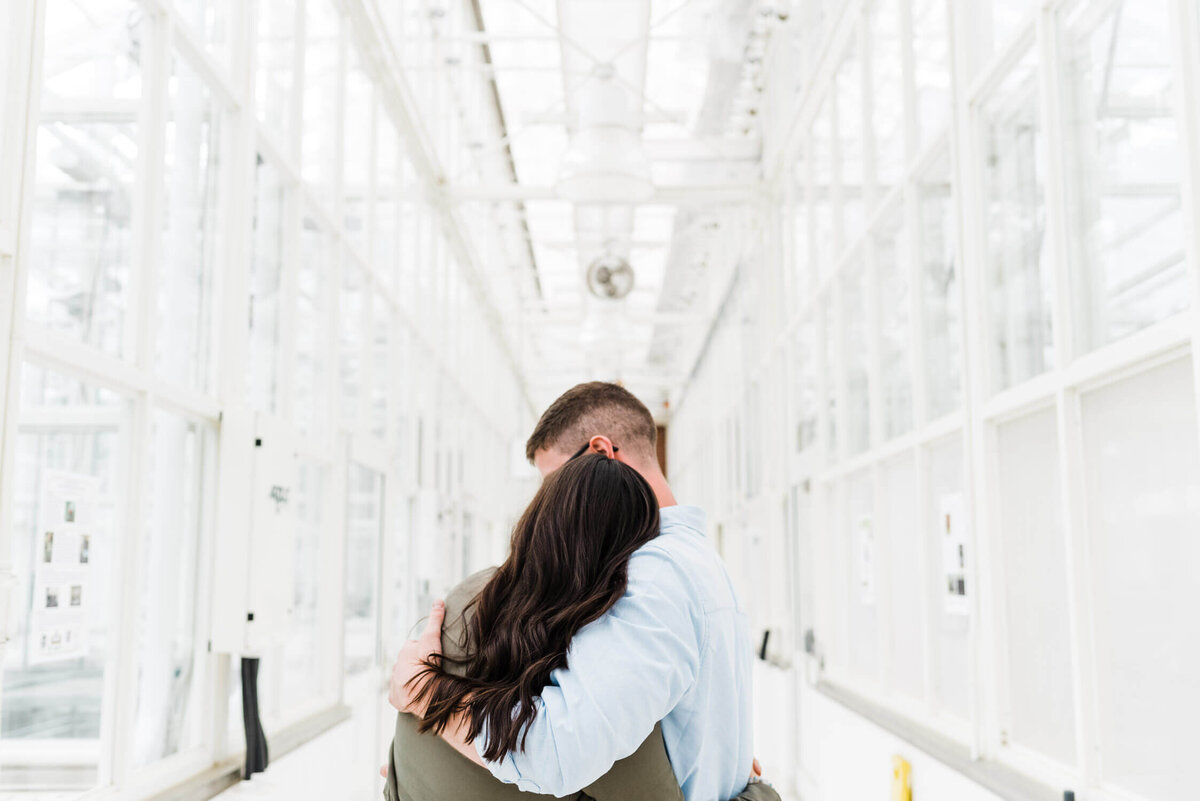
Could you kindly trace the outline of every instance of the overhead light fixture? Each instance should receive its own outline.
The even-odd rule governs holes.
[[[611,254],[606,254],[599,257],[590,264],[587,271],[586,280],[589,291],[597,297],[615,300],[623,298],[632,290],[634,283],[634,273],[631,266],[624,258]]]
[[[564,156],[555,185],[555,193],[565,200],[580,204],[635,203],[648,200],[653,194],[649,160],[646,156],[639,133],[633,124],[628,93],[611,79],[595,78],[586,83],[579,92],[579,125]]]

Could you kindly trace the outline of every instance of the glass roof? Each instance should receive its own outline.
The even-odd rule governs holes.
[[[737,210],[760,184],[757,71],[763,45],[758,4],[721,0],[468,0],[460,7],[427,0],[410,0],[392,28],[422,118],[446,114],[447,93],[463,129],[462,136],[434,137],[441,166],[482,261],[503,321],[512,331],[534,391],[551,396],[578,378],[621,379],[651,402],[666,400],[697,354],[707,328],[701,309],[690,317],[664,315],[661,310],[686,311],[702,293],[687,284],[715,280],[730,264],[698,269],[702,255],[693,241],[694,225],[680,225],[680,208],[732,221],[744,218]],[[640,136],[656,192],[648,203],[617,206],[574,205],[554,193],[560,165],[579,124],[579,98],[597,80],[610,80],[634,99],[629,125]],[[628,259],[634,273],[633,289],[618,302],[591,295],[586,280],[588,264],[599,254],[611,248]]]

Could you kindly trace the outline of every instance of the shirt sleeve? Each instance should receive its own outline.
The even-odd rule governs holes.
[[[603,617],[580,630],[571,641],[567,669],[554,671],[538,702],[538,713],[528,728],[524,751],[510,752],[500,761],[486,764],[494,776],[525,791],[564,796],[578,792],[607,772],[614,762],[633,753],[662,718],[676,706],[698,675],[702,648],[702,617],[697,612],[698,600],[681,570],[664,552],[654,550],[640,552],[631,558],[626,593]],[[487,745],[483,736],[474,741],[480,756]]]

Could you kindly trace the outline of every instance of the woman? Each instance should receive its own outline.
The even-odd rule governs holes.
[[[497,570],[474,575],[447,598],[446,623],[442,632],[443,653],[418,676],[417,701],[426,709],[422,721],[403,713],[398,718],[385,797],[410,801],[528,798],[533,796],[494,779],[487,770],[465,759],[437,735],[457,713],[466,715],[470,740],[487,731],[485,759],[492,761],[522,747],[522,732],[537,713],[536,700],[556,668],[567,668],[567,653],[573,636],[584,626],[602,616],[625,593],[629,558],[636,550],[659,534],[658,502],[646,481],[631,467],[600,454],[577,455],[547,477],[513,531],[509,557]],[[641,747],[578,796],[605,801],[682,799],[657,726]],[[750,785],[762,794],[765,785]]]

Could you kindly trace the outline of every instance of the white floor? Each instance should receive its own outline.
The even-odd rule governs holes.
[[[354,732],[355,720],[351,719],[341,723],[271,764],[266,771],[236,785],[216,797],[222,801],[239,801],[243,799],[274,799],[294,801],[335,801],[339,799],[370,799],[374,801],[382,798],[381,779],[352,775],[361,772],[352,767],[362,762],[361,753],[356,760],[354,750]]]
[[[369,688],[349,687],[350,695],[360,700],[354,704],[352,717],[271,764],[265,772],[216,796],[223,801],[240,801],[244,799],[290,801],[377,801],[382,798],[382,780],[378,776],[378,768],[383,762],[394,718],[383,696],[372,697]],[[764,766],[767,777],[782,791],[792,783],[790,756],[795,748],[793,728],[778,712],[792,707],[793,681],[790,674],[756,664],[756,750]],[[794,796],[783,792],[785,801],[796,801]]]

